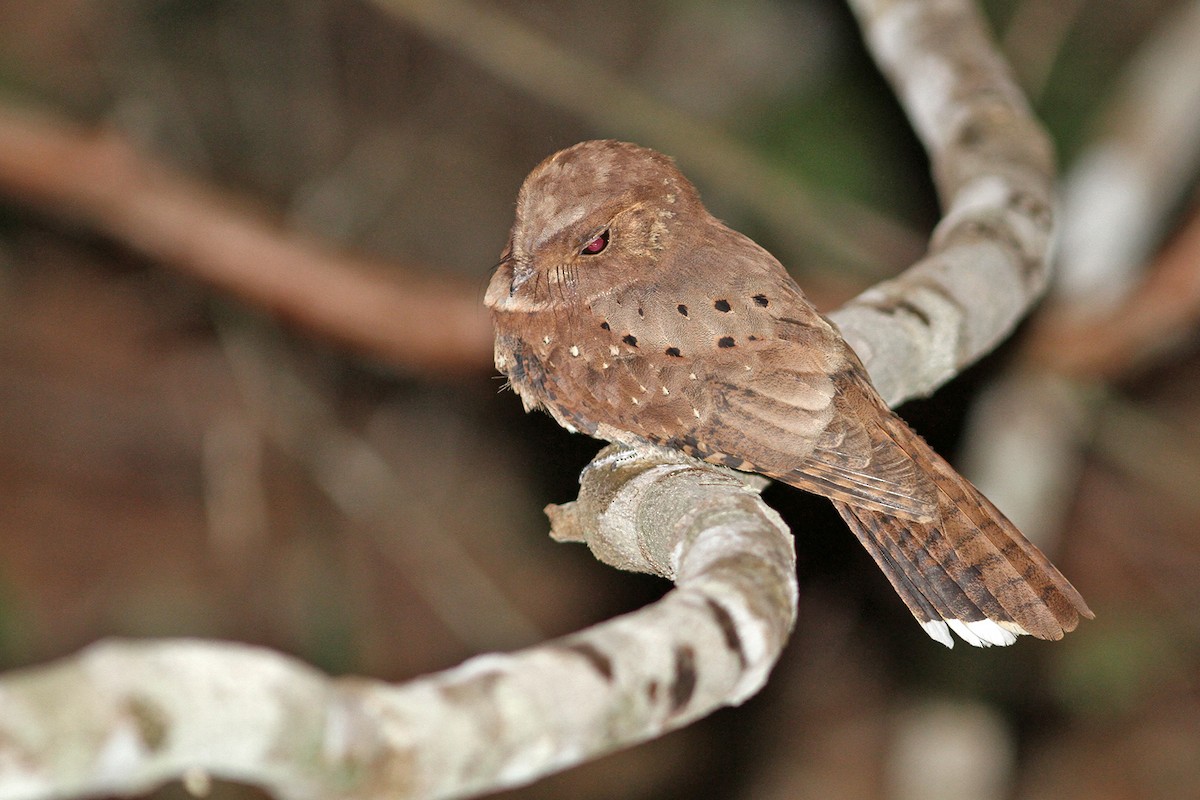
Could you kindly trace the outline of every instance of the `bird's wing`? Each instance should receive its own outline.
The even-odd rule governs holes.
[[[896,427],[886,423],[893,414],[883,403],[867,380],[865,373],[856,360],[832,378],[835,386],[835,413],[811,454],[796,468],[778,478],[792,485],[827,496],[847,504],[926,521],[936,514],[936,488],[905,445],[894,433]]]

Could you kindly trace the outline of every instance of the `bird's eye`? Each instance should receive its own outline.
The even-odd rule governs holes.
[[[594,255],[600,253],[607,247],[609,240],[609,231],[606,229],[589,241],[580,251],[580,255]]]

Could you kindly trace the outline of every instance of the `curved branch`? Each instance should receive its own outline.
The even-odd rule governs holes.
[[[928,394],[1004,339],[1041,294],[1048,280],[1048,254],[1053,228],[1054,168],[1049,140],[1030,112],[1004,61],[992,45],[976,8],[965,0],[850,0],[874,56],[893,84],[931,158],[934,178],[946,209],[926,257],[895,279],[874,286],[830,316],[861,357],[881,395],[893,405],[911,397]]]
[[[759,690],[791,631],[797,601],[792,540],[783,522],[736,473],[667,454],[639,455],[609,447],[583,475],[580,500],[552,512],[560,538],[584,538],[599,556],[620,567],[652,572],[675,579],[678,587],[654,605],[521,653],[480,655],[456,668],[396,686],[357,678],[330,679],[291,658],[256,647],[196,641],[104,642],[60,663],[0,678],[0,796],[11,799],[143,792],[180,775],[208,774],[258,784],[281,798],[366,797],[421,798],[462,796],[521,783],[676,728],[725,705],[739,703]]]

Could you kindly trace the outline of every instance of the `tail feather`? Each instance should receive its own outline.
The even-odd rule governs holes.
[[[853,507],[834,503],[839,511],[887,577],[895,590],[917,620],[931,637],[949,647],[953,647],[953,641],[945,619],[955,617],[942,593],[931,589],[927,584],[919,584],[910,576],[923,574],[904,554],[894,547],[877,546],[874,538],[862,536],[863,526],[846,515],[853,513]]]
[[[889,579],[899,595],[932,638],[952,647],[948,629],[975,646],[1011,644],[1022,633],[1045,639],[1058,639],[1077,626],[1080,617],[1093,617],[1082,597],[1048,559],[997,509],[897,417],[883,420],[886,433],[917,462],[937,487],[937,513],[927,521],[906,519],[834,498],[835,507]]]

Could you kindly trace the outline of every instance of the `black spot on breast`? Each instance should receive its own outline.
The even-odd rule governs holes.
[[[714,308],[720,312],[727,313],[731,311],[731,305],[726,299],[719,299],[714,302]]]
[[[745,462],[742,458],[736,456],[726,455],[722,455],[721,460],[724,465],[733,469],[738,469],[742,467]]]
[[[760,294],[754,295],[752,299],[755,303],[757,305],[761,307],[766,307],[769,305],[769,301],[768,297],[764,294]]]
[[[665,350],[665,354],[672,357],[681,357],[681,350],[677,347],[669,347]]]
[[[637,310],[638,316],[644,318],[645,315],[644,310],[641,306]]]
[[[631,334],[626,334],[621,340],[632,347],[637,347],[637,338]]]
[[[610,324],[606,321],[600,323],[600,325],[601,329],[606,330],[610,330]]]
[[[752,334],[747,337],[748,341],[757,341],[758,337]]]
[[[717,346],[721,348],[731,348],[735,346],[735,341],[734,337],[728,336],[718,338]]]
[[[679,304],[677,307],[677,311],[682,315],[686,317],[689,315],[688,308],[685,304]]]

